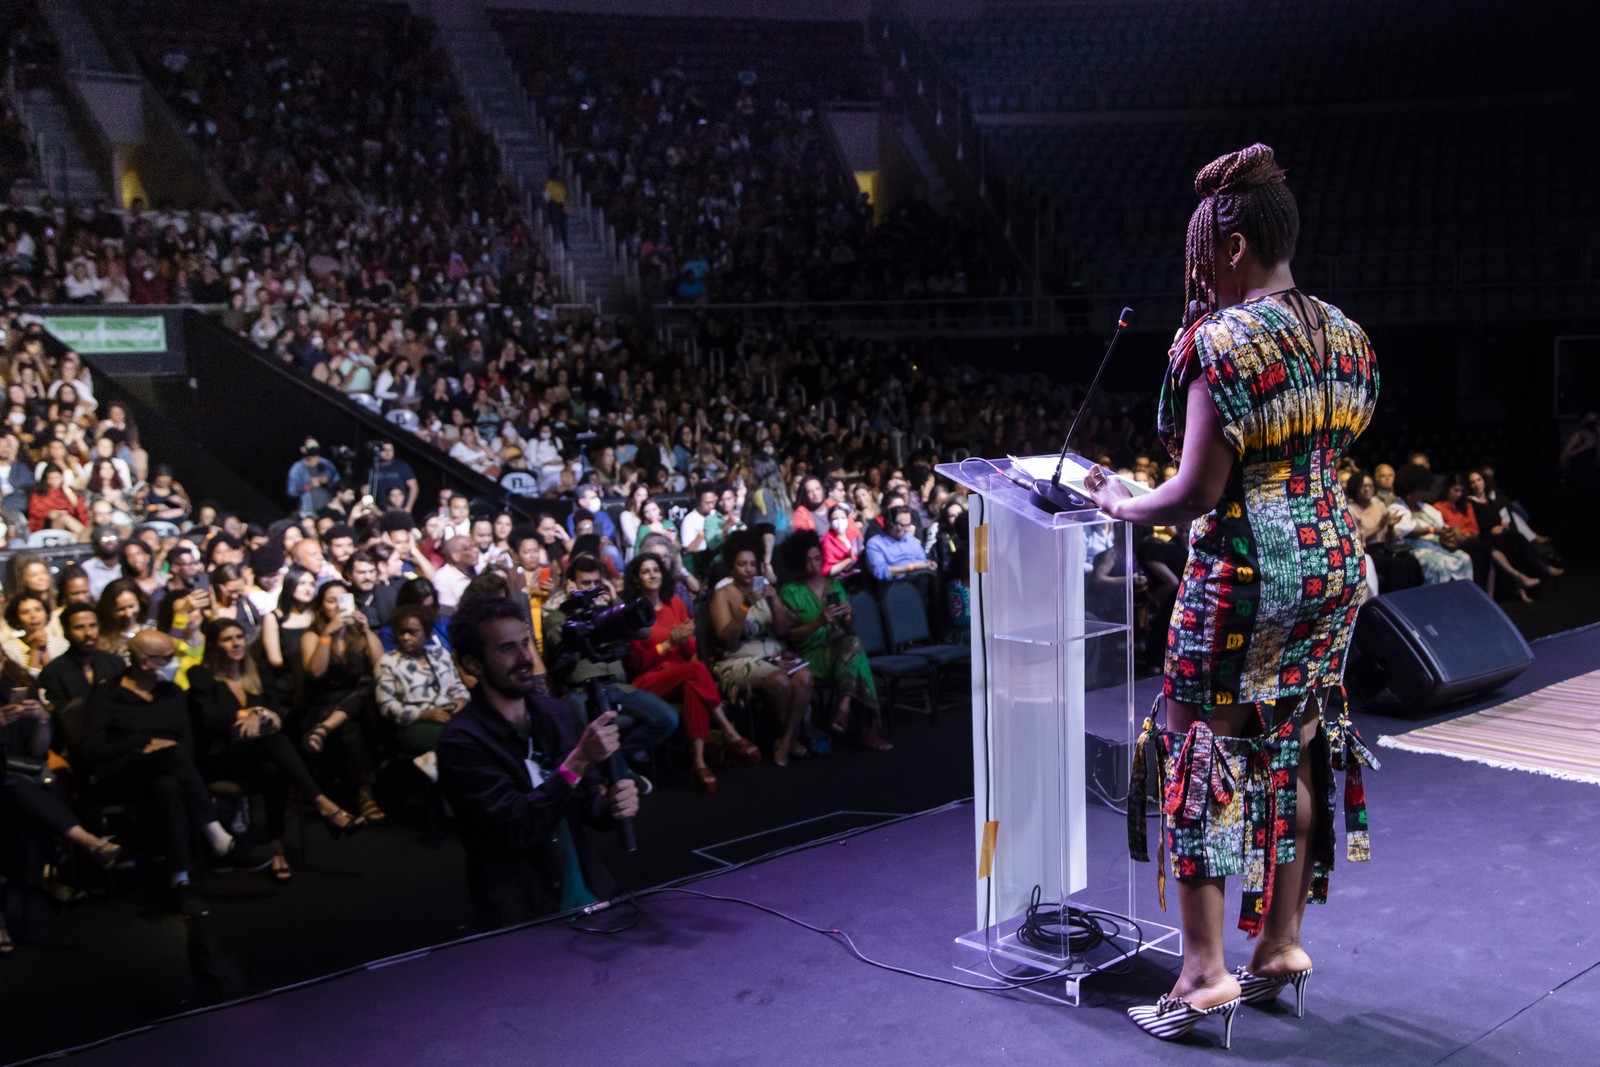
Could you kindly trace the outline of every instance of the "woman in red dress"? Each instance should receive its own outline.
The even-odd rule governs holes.
[[[89,517],[84,499],[65,484],[65,476],[61,468],[52,463],[44,467],[41,479],[35,486],[28,500],[27,515],[30,533],[49,528],[66,530],[79,540],[83,540],[88,531]]]
[[[696,657],[694,626],[687,605],[670,590],[663,590],[665,571],[661,558],[651,553],[641,553],[627,566],[623,598],[647,597],[656,608],[655,622],[648,637],[631,643],[626,663],[631,685],[669,701],[681,701],[683,727],[690,740],[693,760],[692,784],[697,791],[715,793],[717,779],[705,762],[705,742],[713,718],[723,733],[725,750],[739,763],[757,763],[761,758],[759,749],[739,734],[725,714],[717,685],[707,665]]]

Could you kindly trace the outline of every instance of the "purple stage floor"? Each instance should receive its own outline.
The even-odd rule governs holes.
[[[1335,870],[1330,904],[1309,913],[1307,947],[1316,962],[1303,1021],[1284,1008],[1242,1011],[1227,1055],[1214,1022],[1179,1044],[1162,1044],[1135,1030],[1121,1010],[1166,990],[1175,961],[1139,962],[1129,974],[1092,979],[1085,1006],[1067,1009],[1021,993],[978,993],[890,973],[858,963],[839,942],[739,905],[679,896],[651,897],[637,927],[610,937],[542,926],[446,947],[344,977],[170,1022],[75,1056],[73,1063],[118,1065],[220,1062],[235,1067],[260,1064],[728,1064],[1185,1063],[1228,1055],[1247,1062],[1426,1064],[1594,1063],[1600,1058],[1600,940],[1593,917],[1600,898],[1600,838],[1591,827],[1600,804],[1595,786],[1382,748],[1383,770],[1367,778],[1375,859]],[[970,808],[961,805],[702,880],[694,891],[741,897],[850,934],[867,956],[954,980],[951,938],[971,928],[974,893]],[[1536,688],[1600,663],[1600,629],[1539,642],[1537,664],[1497,700]],[[1409,725],[1367,719],[1366,737]],[[1235,931],[1229,962],[1245,962],[1249,948]]]

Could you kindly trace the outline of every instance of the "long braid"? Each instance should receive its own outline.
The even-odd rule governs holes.
[[[1224,234],[1241,233],[1261,262],[1272,265],[1290,260],[1293,255],[1299,229],[1298,208],[1271,147],[1258,143],[1215,159],[1195,175],[1195,192],[1202,198],[1190,218],[1186,238],[1184,329],[1217,308],[1216,243]]]

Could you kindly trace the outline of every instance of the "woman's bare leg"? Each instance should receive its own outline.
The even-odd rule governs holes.
[[[1239,995],[1240,986],[1227,966],[1224,952],[1225,882],[1220,876],[1176,881],[1184,948],[1182,969],[1170,995],[1187,1001],[1195,1008],[1204,1009],[1231,1001]],[[1250,705],[1236,705],[1218,709],[1209,722],[1212,731],[1219,736],[1237,736],[1250,710]],[[1167,706],[1168,730],[1179,733],[1185,732],[1198,717],[1194,706],[1169,700]]]
[[[1313,850],[1323,814],[1323,798],[1317,795],[1311,747],[1320,726],[1313,708],[1321,704],[1316,700],[1306,711],[1306,719],[1300,727],[1301,756],[1297,781],[1297,799],[1295,828],[1295,860],[1278,865],[1275,890],[1248,967],[1251,973],[1263,977],[1279,977],[1311,968],[1312,962],[1301,943],[1301,928],[1313,874]]]

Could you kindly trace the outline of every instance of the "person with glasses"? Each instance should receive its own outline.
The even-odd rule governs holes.
[[[885,517],[885,531],[889,536],[873,538],[867,542],[865,552],[870,572],[881,583],[907,579],[920,575],[930,575],[937,567],[927,556],[920,540],[914,536],[916,526],[911,507],[900,505],[891,509]]]

